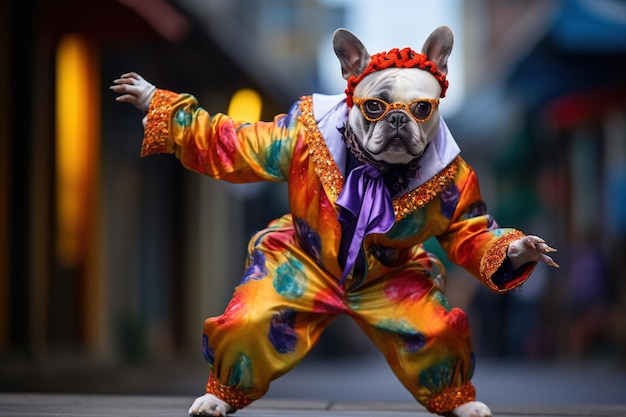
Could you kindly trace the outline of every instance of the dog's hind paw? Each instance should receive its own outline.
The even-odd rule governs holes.
[[[460,406],[454,409],[449,413],[445,414],[448,416],[463,417],[491,417],[492,413],[489,407],[483,403],[478,401],[471,401]]]
[[[227,403],[210,394],[205,394],[195,400],[189,409],[189,415],[193,416],[198,415],[221,416],[225,417],[228,413],[233,413],[237,410]]]

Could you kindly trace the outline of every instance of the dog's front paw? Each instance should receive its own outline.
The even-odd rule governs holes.
[[[227,403],[210,394],[205,394],[195,400],[189,410],[189,415],[200,415],[221,416],[225,416],[230,413],[234,413],[236,410]]]
[[[449,413],[447,415],[459,417],[491,417],[492,413],[488,406],[481,402],[477,401],[471,401],[460,406],[454,409]]]
[[[507,249],[507,256],[511,262],[513,269],[516,270],[526,263],[540,261],[550,266],[559,268],[559,265],[547,254],[557,252],[557,249],[551,247],[540,237],[530,235],[532,236],[525,236],[510,243]]]

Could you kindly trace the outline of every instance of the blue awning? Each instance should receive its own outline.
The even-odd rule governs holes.
[[[555,15],[552,25],[545,36],[516,67],[508,80],[507,85],[522,101],[526,107],[539,106],[565,94],[597,88],[605,88],[613,84],[623,84],[626,71],[626,0],[564,0],[561,7]]]
[[[555,44],[565,51],[597,53],[626,53],[626,1],[620,0],[566,0],[557,16],[551,31]]]

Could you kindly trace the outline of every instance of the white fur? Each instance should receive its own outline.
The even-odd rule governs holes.
[[[109,88],[120,95],[116,99],[117,102],[127,102],[132,104],[144,112],[147,112],[152,98],[156,90],[155,86],[147,81],[141,76],[133,71],[122,75],[119,79],[114,80],[114,85]]]
[[[492,413],[488,406],[481,402],[477,401],[473,401],[464,404],[452,410],[449,414],[458,417],[491,417]]]
[[[193,415],[225,416],[230,413],[234,413],[236,410],[227,403],[210,394],[205,394],[195,400],[189,409],[188,414]]]
[[[519,268],[526,263],[541,261],[551,266],[559,268],[559,265],[547,254],[550,253],[556,252],[557,250],[547,245],[543,239],[539,237],[530,235],[532,236],[526,236],[512,242],[508,247],[507,254],[512,264],[514,270]]]
[[[365,121],[358,106],[354,106],[351,110],[349,116],[349,123],[357,138],[374,159],[394,164],[407,163],[422,154],[428,144],[434,137],[438,131],[440,118],[438,109],[434,110],[433,114],[427,122],[421,123],[417,122],[407,114],[408,123],[403,129],[405,135],[411,138],[408,146],[401,145],[389,146],[391,138],[386,118],[371,124]],[[441,92],[441,87],[433,75],[426,71],[413,68],[403,68],[401,69],[388,69],[370,74],[361,81],[357,86],[354,93],[355,97],[388,97],[391,102],[407,103],[418,98],[438,98]]]

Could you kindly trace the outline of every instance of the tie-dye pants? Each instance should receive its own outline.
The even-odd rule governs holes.
[[[250,243],[246,271],[223,315],[205,320],[202,350],[211,370],[206,390],[236,408],[242,408],[265,394],[271,382],[296,366],[317,342],[322,332],[338,314],[349,315],[382,352],[396,376],[415,398],[431,412],[441,414],[475,398],[475,392],[470,380],[475,366],[468,321],[464,312],[457,308],[450,308],[442,292],[431,277],[432,264],[428,254],[421,248],[416,248],[411,261],[375,280],[349,290],[350,282],[340,288],[337,278],[330,275],[299,247],[295,239],[293,225],[284,218],[254,236]]]

